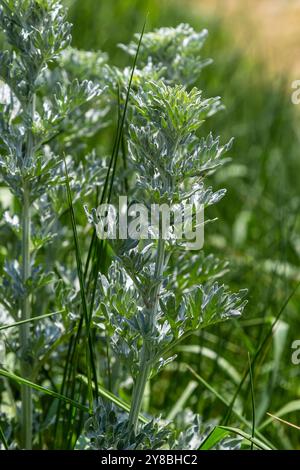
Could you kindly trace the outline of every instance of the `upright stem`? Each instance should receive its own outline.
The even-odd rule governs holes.
[[[132,401],[129,416],[129,426],[134,428],[135,433],[137,430],[138,418],[141,408],[146,385],[151,371],[152,359],[152,353],[151,355],[152,345],[151,341],[144,339],[141,356],[138,375],[133,390]],[[160,238],[158,242],[158,250],[155,271],[155,277],[158,281],[163,274],[165,253],[165,240]],[[153,304],[149,320],[149,325],[151,330],[155,327],[157,316],[159,297],[161,286],[161,282],[158,282],[154,290],[153,297]]]
[[[24,178],[23,185],[22,229],[22,277],[23,285],[25,285],[31,274],[30,243],[31,206],[30,201],[30,189],[27,181]],[[22,403],[21,412],[21,442],[22,448],[28,449],[32,449],[32,394],[31,389],[25,385],[21,385],[21,399]],[[27,379],[31,379],[32,367],[29,355],[30,327],[30,323],[26,323],[20,326],[20,343],[21,359],[20,364],[21,376]],[[29,294],[25,291],[22,301],[21,312],[21,320],[27,320],[31,318],[31,313],[30,298]],[[24,156],[24,165],[26,168],[28,160],[29,162],[33,155],[34,147],[33,136],[30,128],[27,135],[26,152]],[[31,118],[33,121],[35,109],[35,96],[33,95],[29,102],[28,111]]]
[[[22,217],[22,273],[23,283],[26,282],[30,275],[30,207],[28,190],[27,191],[24,186],[24,193]],[[32,445],[32,398],[31,389],[25,385],[21,385],[21,392],[22,407],[21,412],[21,437],[22,447],[26,449],[31,449]],[[29,362],[28,351],[28,345],[30,337],[30,323],[27,323],[20,326],[21,365],[21,376],[24,378],[30,379],[31,375],[31,366]],[[26,292],[22,302],[22,313],[21,320],[29,320],[31,315],[30,308],[30,299]]]

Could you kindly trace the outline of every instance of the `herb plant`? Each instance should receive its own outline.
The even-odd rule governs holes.
[[[62,158],[51,151],[47,144],[59,131],[60,127],[65,119],[71,119],[78,108],[99,94],[101,89],[86,80],[80,83],[76,79],[68,83],[58,83],[48,96],[42,96],[40,92],[47,77],[48,67],[70,43],[70,25],[66,20],[60,3],[55,1],[20,1],[0,1],[0,22],[7,39],[8,49],[0,54],[0,71],[5,98],[4,102],[1,106],[1,176],[16,199],[19,208],[18,227],[19,247],[16,258],[6,262],[7,278],[2,281],[2,299],[4,306],[15,321],[21,320],[19,344],[20,376],[31,381],[38,358],[32,354],[30,323],[36,297],[43,284],[49,282],[49,273],[43,271],[43,266],[40,262],[36,263],[38,253],[51,238],[51,231],[45,230],[45,214],[49,207],[50,191],[63,182],[63,174],[61,170]],[[30,387],[21,386],[21,445],[26,448],[32,448],[32,392]]]
[[[176,345],[194,332],[230,318],[240,316],[245,306],[245,290],[234,294],[228,291],[225,286],[210,279],[204,284],[194,285],[182,290],[177,289],[173,271],[169,269],[170,260],[178,255],[184,244],[174,240],[171,233],[169,239],[165,240],[160,232],[157,242],[135,242],[131,240],[114,245],[115,260],[107,276],[101,275],[100,313],[104,316],[100,319],[108,326],[114,351],[123,363],[129,365],[129,372],[134,380],[128,424],[116,420],[115,443],[101,441],[101,446],[122,448],[143,447],[142,441],[135,442],[132,436],[140,432],[138,423],[147,381],[156,374],[175,357],[169,357]],[[192,193],[205,208],[216,203],[225,195],[224,189],[213,192],[212,188],[205,186],[204,181],[226,161],[222,157],[230,148],[231,142],[221,147],[219,140],[210,134],[207,138],[199,137],[199,130],[205,118],[215,113],[220,107],[220,98],[204,99],[201,92],[195,88],[188,92],[186,86],[193,81],[193,75],[183,78],[184,85],[169,85],[172,53],[165,61],[158,51],[164,51],[166,47],[176,55],[176,68],[185,72],[192,69],[192,63],[197,63],[193,41],[200,37],[184,24],[175,30],[164,29],[145,36],[141,48],[142,60],[146,53],[150,65],[166,74],[167,79],[162,78],[156,81],[141,78],[137,90],[133,91],[131,98],[131,116],[128,135],[129,159],[137,178],[136,187],[131,196],[149,207],[153,204],[181,205]],[[137,53],[138,48],[131,44],[128,49],[130,53]],[[155,431],[146,424],[147,436]],[[195,69],[200,70],[204,62],[200,62]],[[97,216],[91,218],[97,226]],[[127,428],[128,440],[124,439]],[[183,54],[179,56],[182,44]],[[180,268],[176,274],[180,277]],[[98,419],[103,423],[103,416]]]

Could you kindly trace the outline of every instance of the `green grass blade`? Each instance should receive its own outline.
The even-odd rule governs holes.
[[[83,411],[91,413],[92,411],[89,407],[82,404],[59,393],[34,383],[26,379],[24,379],[12,373],[2,369],[0,369],[0,376],[5,377],[21,385],[25,385],[39,392],[40,392],[71,405],[76,408]],[[130,409],[130,405],[123,401],[107,390],[102,386],[98,384],[99,393],[102,397],[107,399],[113,403],[121,409],[129,413]],[[141,414],[139,417],[140,421],[146,424],[150,421]],[[83,383],[87,384],[87,378],[84,376],[77,376]]]
[[[128,107],[133,78],[136,66],[141,44],[145,29],[146,21],[145,21],[142,29],[136,54],[135,55],[132,67],[126,95],[124,107],[122,115],[120,113],[120,93],[118,89],[118,118],[117,133],[112,152],[104,186],[101,197],[100,204],[104,202],[107,191],[108,190],[107,204],[110,202],[113,189],[118,157],[123,135],[123,131]],[[89,310],[89,321],[91,321],[94,305],[96,293],[96,289],[98,280],[98,275],[101,265],[101,260],[103,263],[104,249],[103,241],[99,242],[96,237],[95,229],[94,229],[91,243],[85,268],[85,275],[87,275],[89,264],[92,258],[91,254],[94,252],[93,263],[93,267],[91,273],[91,277],[88,283],[88,292],[92,281],[92,283]],[[107,353],[108,373],[109,383],[111,382],[110,361],[108,348]],[[112,169],[112,175],[110,175]]]
[[[76,258],[77,270],[80,286],[80,291],[82,304],[83,314],[86,325],[87,332],[88,344],[89,355],[87,355],[87,365],[90,383],[89,384],[89,396],[90,408],[93,403],[93,390],[91,384],[91,376],[90,369],[91,367],[94,378],[95,388],[95,394],[96,400],[98,396],[97,383],[97,375],[94,357],[93,347],[91,339],[90,330],[90,323],[89,319],[86,295],[85,289],[85,285],[83,276],[82,261],[78,237],[75,215],[72,199],[68,171],[66,161],[64,160],[65,167],[66,181],[66,185],[68,201],[71,217],[72,228],[75,247],[75,254]]]
[[[240,375],[237,370],[233,367],[231,363],[219,355],[212,349],[195,344],[190,345],[184,345],[177,348],[178,352],[200,354],[204,357],[216,362],[216,365],[221,369],[232,379],[234,383],[239,384],[241,379]]]
[[[182,394],[178,399],[168,414],[167,419],[168,421],[172,421],[177,415],[184,407],[187,401],[193,393],[198,386],[198,383],[194,381],[190,381],[189,383]]]
[[[142,40],[145,31],[146,23],[145,19],[140,37],[136,53],[134,58],[129,81],[126,95],[123,113],[121,118],[120,112],[119,93],[118,94],[118,120],[116,138],[114,139],[114,143],[112,152],[107,173],[101,197],[100,204],[104,203],[104,202],[108,187],[111,170],[113,169],[112,176],[110,180],[110,185],[108,198],[108,202],[110,201],[115,173],[117,161],[118,156],[120,147],[123,137],[123,132],[129,101],[133,78],[136,67],[138,57]],[[89,269],[89,265],[91,260],[91,255],[93,251],[93,247],[96,241],[96,232],[94,228],[85,268],[85,276],[86,278]]]
[[[185,366],[202,385],[206,388],[220,401],[228,408],[231,406],[231,402],[228,401],[213,387],[195,371],[188,364],[184,364]],[[232,412],[236,417],[242,423],[250,429],[252,428],[252,423],[251,423],[238,412],[237,412],[233,407]],[[256,433],[258,437],[262,440],[271,448],[274,446],[262,435],[262,434],[257,431]]]
[[[7,449],[8,451],[9,446],[8,448],[8,444],[3,431],[1,425],[0,426],[0,440],[2,443],[6,451]]]
[[[69,371],[69,367],[72,363],[69,359],[71,356],[72,349],[73,347],[73,343],[75,339],[72,335],[69,342],[68,348],[64,370],[62,382],[60,389],[60,395],[64,395],[65,390],[66,386],[67,376]],[[59,424],[60,420],[61,406],[61,401],[59,401],[56,416],[54,430],[54,443],[56,444],[57,443]],[[56,445],[54,446],[57,447]]]
[[[273,330],[290,301],[295,294],[299,287],[300,283],[298,283],[290,294],[285,301],[279,311],[275,319],[264,338],[260,345],[257,349],[251,362],[251,367],[253,367],[268,343],[271,338],[272,338]],[[224,424],[228,424],[232,410],[232,409],[237,398],[250,372],[249,366],[244,374],[240,383],[233,397],[231,402],[226,417],[225,415]]]
[[[255,409],[254,390],[253,378],[252,369],[251,360],[249,352],[248,353],[249,370],[250,378],[250,386],[251,394],[252,414],[252,438],[254,438],[255,434]],[[251,450],[253,450],[253,441],[251,444]]]
[[[255,437],[253,437],[249,434],[239,429],[234,427],[224,426],[218,426],[219,429],[238,435],[242,437],[249,442],[257,447],[258,449],[263,450],[273,450],[272,448],[267,445],[261,440]]]
[[[2,326],[0,326],[0,331],[5,330],[11,328],[20,326],[22,324],[29,323],[44,319],[45,318],[51,317],[65,312],[64,308],[63,310],[58,311],[42,315],[30,318],[31,319],[28,319],[16,322]]]
[[[121,143],[122,139],[124,126],[126,117],[129,100],[132,84],[134,74],[136,67],[138,57],[140,50],[141,45],[146,26],[147,18],[146,18],[143,25],[142,32],[141,32],[137,48],[132,67],[131,73],[127,90],[124,108],[117,140],[117,142],[115,154],[115,162],[113,170],[113,178],[111,179],[114,179],[114,175],[115,171],[117,156],[118,156]],[[111,192],[110,190],[110,194],[111,196]]]
[[[229,435],[229,431],[215,426],[205,439],[200,446],[198,450],[209,450],[216,446],[220,441]]]
[[[0,369],[0,375],[9,379],[21,385],[25,385],[39,392],[43,393],[52,397],[53,398],[60,400],[77,408],[83,410],[87,412],[91,411],[90,408],[67,397],[45,387],[36,384],[28,380],[18,376],[12,373],[2,369]]]

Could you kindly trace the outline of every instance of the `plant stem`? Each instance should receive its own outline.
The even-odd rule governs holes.
[[[129,429],[133,428],[135,433],[137,431],[138,417],[141,409],[143,398],[144,393],[147,381],[148,380],[151,368],[147,353],[148,349],[147,345],[144,343],[142,350],[140,364],[137,379],[134,385],[132,400],[129,416]]]
[[[141,355],[139,370],[137,378],[134,386],[130,411],[129,416],[129,427],[134,429],[134,432],[137,432],[138,418],[141,408],[146,385],[150,375],[153,361],[152,356],[152,341],[150,340],[144,339]],[[153,331],[156,325],[157,315],[161,285],[161,277],[164,270],[165,248],[165,241],[161,237],[158,242],[158,248],[157,259],[155,269],[155,278],[157,281],[153,295],[153,302],[151,312],[149,319],[149,331]]]
[[[23,284],[25,284],[30,275],[30,207],[28,190],[24,187],[23,209],[22,216],[22,276]],[[22,385],[21,390],[22,409],[21,412],[21,435],[22,448],[31,449],[32,445],[32,398],[31,389],[25,385]],[[28,345],[30,337],[30,323],[27,323],[20,326],[21,365],[21,377],[29,380],[31,376],[31,366],[28,359]],[[25,292],[22,304],[22,314],[21,319],[22,321],[30,319],[31,315],[30,308],[30,300],[28,294]]]
[[[31,206],[30,199],[30,190],[28,182],[24,178],[23,185],[23,197],[22,220],[22,280],[25,291],[22,301],[21,312],[21,320],[24,321],[31,319],[31,312],[30,297],[25,286],[31,274],[30,243]],[[27,385],[21,385],[21,399],[22,403],[21,412],[21,442],[22,448],[29,450],[32,448],[32,391]],[[30,327],[30,323],[25,323],[20,326],[20,350],[21,354],[20,369],[22,378],[30,380],[32,372],[32,366],[29,355]],[[32,130],[30,127],[27,134],[26,153],[24,156],[24,162],[25,172],[28,161],[33,157],[34,146]],[[33,121],[35,109],[35,97],[33,94],[29,101],[28,110],[29,116]]]

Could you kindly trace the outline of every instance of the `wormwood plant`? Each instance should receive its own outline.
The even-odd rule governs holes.
[[[2,280],[0,317],[4,324],[8,353],[2,360],[0,374],[5,378],[1,390],[4,403],[5,433],[0,425],[0,439],[5,447],[82,448],[102,449],[197,448],[204,439],[205,431],[198,416],[189,419],[189,424],[167,423],[164,416],[145,416],[143,406],[146,387],[176,356],[176,346],[197,331],[241,314],[245,306],[244,291],[232,293],[219,281],[224,265],[210,255],[189,252],[187,241],[176,239],[174,221],[166,240],[159,231],[155,239],[132,240],[98,241],[95,232],[99,222],[96,211],[87,214],[94,227],[87,226],[83,206],[94,207],[101,202],[117,202],[117,196],[126,193],[130,203],[141,202],[150,211],[150,204],[176,205],[180,210],[191,197],[206,208],[218,202],[226,194],[224,189],[214,191],[207,183],[211,175],[227,161],[224,157],[232,142],[222,145],[218,137],[201,135],[201,123],[221,108],[220,98],[205,98],[201,91],[191,87],[201,71],[210,61],[199,58],[208,31],[197,33],[187,25],[162,29],[139,36],[128,46],[121,46],[133,59],[133,66],[123,69],[107,66],[107,56],[101,52],[78,51],[70,46],[71,30],[60,3],[55,0],[0,0],[0,24],[5,37],[5,50],[0,53],[0,161],[1,185],[9,188],[12,196],[9,211],[2,210],[1,235],[5,242],[1,257]],[[118,116],[116,136],[108,159],[106,146],[93,146],[102,128],[107,126],[116,107]],[[117,397],[124,384],[130,385],[130,406]],[[195,286],[189,275],[189,269],[196,271],[200,282]],[[21,396],[14,386],[21,383]],[[31,392],[34,388],[40,392],[40,396]]]
[[[174,236],[175,228],[173,220],[172,230],[166,240],[160,231],[156,242],[148,231],[149,240],[130,240],[116,242],[113,246],[115,258],[107,276],[101,274],[100,318],[107,326],[113,350],[132,376],[133,386],[129,416],[118,416],[114,410],[104,411],[101,404],[97,410],[95,418],[88,422],[88,435],[92,440],[94,448],[119,448],[132,449],[178,445],[178,438],[156,420],[144,425],[138,422],[147,383],[176,357],[172,355],[180,342],[195,332],[231,318],[240,316],[245,306],[245,290],[233,294],[223,285],[210,279],[205,283],[180,289],[176,282],[176,271],[172,269],[172,263],[186,247],[186,242],[176,240]],[[175,30],[164,29],[146,36],[142,45],[142,61],[146,53],[152,68],[156,54],[164,67],[164,57],[159,54],[160,41],[164,52],[167,43],[175,41],[177,64],[171,60],[172,51],[166,59],[168,63],[164,69],[166,79],[150,80],[141,78],[138,89],[131,94],[132,115],[129,127],[128,146],[130,163],[136,177],[136,189],[132,194],[133,200],[137,200],[150,209],[151,204],[180,206],[192,196],[206,208],[218,202],[226,194],[223,189],[214,192],[212,188],[206,185],[206,180],[227,161],[222,157],[230,149],[231,141],[223,146],[211,134],[205,138],[200,136],[201,124],[221,107],[219,98],[205,99],[201,91],[194,88],[188,92],[185,86],[194,80],[193,72],[201,69],[203,62],[196,62],[192,70],[189,46],[197,36],[186,25]],[[192,434],[200,431],[195,424],[187,431],[185,444],[183,435],[179,436],[182,444],[189,446]],[[177,81],[178,76],[172,74],[172,66],[177,72],[182,71],[184,85],[169,85],[172,76]],[[98,220],[95,211],[90,218],[97,227]],[[138,49],[130,44],[128,51],[133,54]],[[144,233],[145,227],[140,226],[140,233]],[[182,56],[179,44],[183,45]]]
[[[49,273],[45,272],[40,262],[37,262],[38,254],[52,238],[50,191],[63,183],[62,156],[55,154],[47,144],[60,133],[64,121],[75,125],[76,110],[101,93],[100,89],[87,80],[80,82],[76,79],[66,83],[56,82],[54,88],[44,97],[42,91],[47,81],[49,66],[69,44],[71,39],[70,32],[71,25],[67,22],[59,2],[50,0],[0,0],[0,25],[6,37],[8,49],[0,53],[0,75],[3,82],[1,86],[4,97],[0,110],[0,167],[2,179],[16,199],[19,217],[16,213],[14,228],[19,241],[18,248],[14,261],[6,260],[6,277],[3,282],[1,294],[4,306],[15,321],[21,320],[19,344],[20,374],[23,378],[31,380],[35,377],[39,358],[34,356],[33,340],[29,321],[32,315],[32,306],[37,305],[37,295],[41,288],[49,282]],[[32,447],[32,398],[31,387],[21,386],[21,445],[28,449]]]

